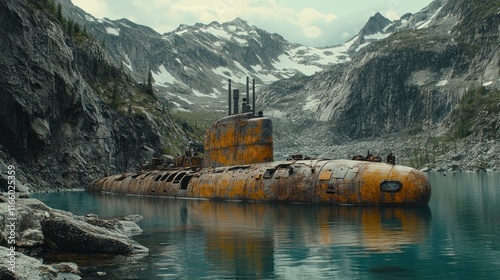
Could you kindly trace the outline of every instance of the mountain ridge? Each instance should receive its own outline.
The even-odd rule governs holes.
[[[97,19],[75,6],[68,0],[61,0],[63,10],[82,25],[98,39],[106,42],[106,48],[118,65],[124,62],[131,71],[131,76],[140,81],[145,77],[148,70],[152,70],[158,96],[171,105],[174,110],[196,110],[208,107],[213,110],[225,111],[221,106],[220,97],[224,98],[226,89],[223,81],[231,78],[240,88],[247,75],[255,78],[258,86],[284,78],[291,77],[299,73],[311,75],[324,69],[333,64],[348,62],[350,58],[346,44],[321,48],[315,48],[287,42],[281,35],[269,33],[239,18],[224,23],[212,22],[208,24],[197,23],[191,26],[182,24],[172,31],[161,34],[154,32],[137,37],[137,44],[127,41],[127,45],[122,41],[133,35],[133,31],[122,28],[119,22],[105,19]]]

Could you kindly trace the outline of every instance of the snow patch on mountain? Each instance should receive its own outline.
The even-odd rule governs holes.
[[[185,102],[190,105],[194,104],[194,103],[187,99],[183,97],[179,96],[178,97],[179,99]]]
[[[378,33],[371,35],[369,35],[365,36],[365,39],[372,40],[379,40],[384,39],[390,36],[392,34],[388,33],[384,33],[386,34],[379,32]]]
[[[131,61],[127,54],[126,53],[123,61],[122,59],[122,64],[126,66],[130,71],[134,71],[132,66]]]
[[[420,29],[427,28],[432,22],[440,12],[443,7],[440,7],[432,16],[429,20],[424,22],[420,24],[417,24],[417,29]]]
[[[303,111],[309,110],[315,112],[317,111],[321,102],[321,100],[317,98],[313,98],[313,96],[308,96],[307,100],[306,98],[306,103],[302,108]]]
[[[301,64],[300,61],[295,60],[290,56],[286,54],[281,54],[277,59],[273,65],[277,70],[285,71],[287,76],[293,75],[295,69],[301,72],[306,75],[311,75],[317,72],[322,70],[323,69],[315,65],[313,65]]]
[[[435,85],[439,87],[446,86],[448,84],[448,80],[443,80],[441,81],[440,81]]]
[[[161,64],[158,68],[158,72],[152,71],[152,75],[156,86],[166,86],[166,84],[173,84],[176,80],[176,78],[172,76],[168,70],[167,70],[163,64]]]
[[[120,32],[120,29],[118,28],[106,27],[106,29],[107,33],[112,35],[119,36]]]

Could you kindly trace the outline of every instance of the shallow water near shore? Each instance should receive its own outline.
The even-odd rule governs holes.
[[[129,256],[85,255],[46,253],[40,255],[46,263],[66,261],[75,261],[83,272],[82,279],[261,279],[331,279],[490,279],[500,276],[500,173],[428,173],[433,189],[428,207],[405,208],[256,203],[174,199],[79,192],[62,192],[31,195],[53,208],[66,210],[78,215],[93,213],[105,218],[135,214],[144,216],[138,223],[144,232],[133,238],[150,250],[148,255]]]

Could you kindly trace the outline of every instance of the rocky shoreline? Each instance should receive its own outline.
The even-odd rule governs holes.
[[[16,195],[4,195],[0,197],[0,254],[5,257],[0,258],[0,279],[81,279],[77,264],[69,262],[50,264],[45,264],[40,260],[20,252],[38,249],[64,253],[121,255],[141,257],[148,254],[149,250],[135,241],[130,237],[143,232],[135,222],[143,218],[138,215],[134,215],[106,220],[100,219],[97,215],[89,214],[82,216],[77,216],[69,212],[50,208],[39,200]]]

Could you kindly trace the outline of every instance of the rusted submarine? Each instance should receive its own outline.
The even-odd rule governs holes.
[[[425,174],[413,168],[395,164],[394,156],[389,155],[386,162],[366,157],[358,157],[348,160],[317,159],[296,155],[282,161],[273,161],[273,132],[271,118],[263,116],[262,112],[255,113],[255,79],[252,86],[252,107],[249,102],[249,81],[247,77],[246,94],[239,113],[239,89],[231,90],[231,80],[228,81],[228,115],[212,124],[205,134],[204,152],[202,157],[191,144],[184,153],[175,157],[172,162],[153,159],[149,168],[93,180],[88,187],[88,191],[151,196],[160,196],[180,198],[210,199],[246,201],[285,202],[342,205],[375,205],[420,206],[427,205],[431,195],[431,185]]]

